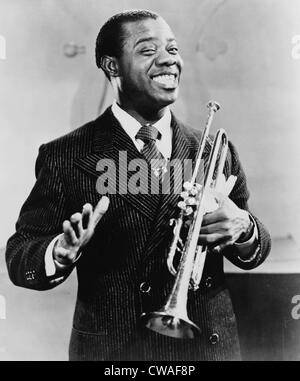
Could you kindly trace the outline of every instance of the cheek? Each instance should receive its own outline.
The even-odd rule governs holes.
[[[128,84],[132,83],[133,84],[139,84],[140,82],[145,80],[145,71],[143,67],[135,65],[129,65],[123,73],[123,80]]]
[[[138,71],[130,73],[130,77],[124,80],[127,82],[127,87],[142,95],[147,91],[151,85],[151,79],[142,71]]]
[[[124,66],[121,73],[121,77],[122,89],[129,94],[129,93],[134,94],[139,97],[143,97],[146,93],[152,93],[157,89],[152,86],[152,81],[148,73],[150,72],[153,62],[146,61],[148,62],[131,62]]]
[[[183,69],[184,65],[184,62],[182,58],[180,56],[179,59],[181,69]]]
[[[181,72],[184,67],[184,63],[182,59],[180,58],[182,57],[178,57],[177,66],[180,72]]]

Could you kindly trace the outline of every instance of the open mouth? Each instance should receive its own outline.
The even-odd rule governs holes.
[[[177,86],[177,80],[178,74],[168,73],[166,74],[162,74],[156,75],[152,77],[152,80],[161,85],[163,85],[163,87],[169,88],[173,88]]]

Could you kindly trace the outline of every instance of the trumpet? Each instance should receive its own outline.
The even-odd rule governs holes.
[[[205,146],[207,142],[212,121],[215,113],[220,109],[220,105],[216,102],[210,101],[207,106],[209,110],[208,116],[205,127],[200,140],[193,171],[191,179],[187,184],[184,184],[185,188],[195,195],[195,208],[193,211],[192,220],[188,230],[184,245],[181,237],[185,219],[187,214],[185,208],[181,208],[179,216],[174,222],[173,237],[168,254],[167,263],[168,269],[176,278],[171,292],[162,308],[157,311],[142,314],[141,318],[146,327],[160,334],[176,338],[192,339],[200,335],[201,331],[199,327],[189,319],[187,312],[188,293],[190,288],[195,292],[199,287],[201,280],[206,256],[207,252],[207,248],[198,244],[198,240],[203,219],[205,212],[205,204],[211,189],[215,189],[217,183],[223,172],[228,148],[228,138],[224,129],[219,129],[216,134],[211,148],[207,165],[203,175],[203,180],[201,184],[196,183],[199,174],[200,166]],[[176,271],[174,265],[174,258],[177,253],[182,254]]]

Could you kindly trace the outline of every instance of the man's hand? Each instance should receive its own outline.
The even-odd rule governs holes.
[[[73,263],[80,252],[89,241],[93,235],[96,226],[104,214],[107,210],[109,205],[109,197],[103,196],[98,203],[93,212],[93,208],[91,204],[85,204],[83,207],[82,213],[76,213],[71,216],[70,220],[65,220],[63,223],[63,235],[60,237],[53,250],[53,256],[56,261],[63,265],[69,266]]]
[[[216,194],[216,199],[219,205],[219,206],[215,211],[205,214],[202,225],[199,237],[199,244],[207,246],[211,249],[213,248],[215,251],[219,251],[225,248],[225,247],[234,243],[241,237],[242,233],[246,232],[251,222],[249,216],[248,212],[236,206],[234,202],[229,199],[228,197],[221,194]]]

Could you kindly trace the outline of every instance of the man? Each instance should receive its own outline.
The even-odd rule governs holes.
[[[119,163],[120,152],[126,152],[128,162],[137,159],[179,159],[194,159],[201,134],[186,127],[171,114],[168,106],[176,100],[183,65],[175,38],[169,26],[160,16],[148,11],[128,11],[111,17],[100,30],[96,45],[96,63],[105,73],[115,90],[116,100],[100,117],[67,135],[41,147],[36,165],[37,181],[21,211],[15,233],[8,242],[6,255],[10,278],[16,285],[39,290],[49,289],[64,281],[76,266],[78,277],[78,291],[70,347],[70,360],[213,360],[240,359],[239,347],[234,313],[225,283],[223,269],[223,255],[241,268],[252,269],[264,261],[270,249],[270,236],[259,220],[247,211],[248,192],[244,175],[236,151],[231,143],[225,169],[225,176],[234,175],[237,179],[229,198],[221,195],[219,209],[205,215],[198,241],[210,248],[206,261],[199,291],[189,292],[188,311],[190,319],[201,328],[202,334],[196,339],[177,339],[161,335],[144,327],[140,319],[141,314],[158,310],[164,303],[175,280],[166,267],[166,254],[170,240],[169,221],[173,216],[179,199],[177,194],[130,193],[112,189],[101,198],[97,181],[105,171],[102,164],[106,160],[113,160],[117,166],[117,184],[122,186],[119,170],[123,163]],[[158,167],[158,177],[163,181],[164,167]],[[204,162],[209,153],[205,149]]]

